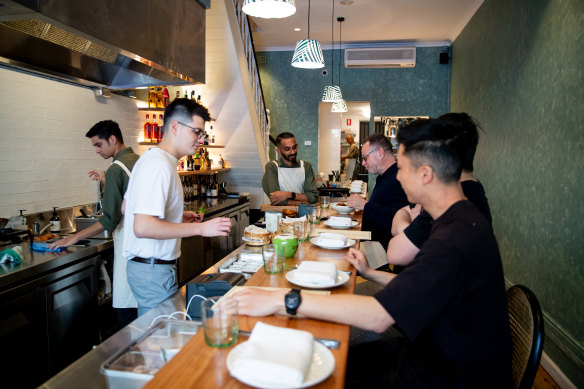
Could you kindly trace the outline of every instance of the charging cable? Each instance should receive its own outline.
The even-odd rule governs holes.
[[[184,318],[193,321],[193,320],[190,315],[188,315],[189,308],[191,303],[195,297],[198,297],[204,300],[210,300],[214,302],[216,302],[215,300],[207,298],[207,297],[197,294],[195,294],[190,298],[185,310],[185,312],[180,311],[176,311],[169,315],[160,315],[154,318],[151,323],[150,326],[151,327],[160,319],[164,318],[177,320],[178,319],[174,316],[178,314],[184,315]]]

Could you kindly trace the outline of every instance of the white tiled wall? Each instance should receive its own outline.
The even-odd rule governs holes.
[[[106,169],[111,161],[104,160],[95,153],[85,133],[98,121],[108,119],[116,120],[120,125],[126,145],[133,147],[137,153],[142,153],[144,148],[137,145],[137,130],[143,125],[134,100],[114,95],[110,98],[95,97],[93,90],[6,69],[0,67],[0,218],[17,215],[19,209],[26,209],[25,214],[46,210],[54,206],[67,207],[96,201],[96,185],[88,178],[87,173],[90,169]]]

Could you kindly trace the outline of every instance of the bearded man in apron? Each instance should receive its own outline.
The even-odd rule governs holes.
[[[297,160],[298,145],[293,134],[285,131],[276,137],[276,151],[281,157],[280,161],[271,161],[266,164],[265,171],[262,181],[263,190],[269,198],[272,205],[297,205],[301,203],[315,203],[318,198],[318,192],[316,188],[316,180],[310,163],[306,161]]]
[[[126,265],[127,261],[123,254],[123,217],[121,209],[124,194],[127,188],[132,168],[139,157],[131,148],[125,146],[119,125],[111,120],[105,120],[95,124],[85,135],[89,138],[97,154],[106,159],[113,158],[113,162],[105,173],[98,170],[91,170],[88,175],[91,179],[105,182],[102,205],[103,213],[96,223],[89,227],[54,243],[52,248],[69,246],[76,243],[80,240],[89,238],[106,230],[113,233],[114,246],[113,289],[112,306],[117,309],[119,325],[123,328],[137,317],[137,303],[129,286],[126,275]]]

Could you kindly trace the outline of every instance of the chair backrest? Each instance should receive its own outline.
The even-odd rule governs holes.
[[[512,371],[513,385],[514,389],[531,389],[538,369],[543,349],[544,328],[542,311],[536,297],[531,290],[524,286],[520,285],[516,285],[509,288],[506,293],[510,320],[511,333],[513,342]]]

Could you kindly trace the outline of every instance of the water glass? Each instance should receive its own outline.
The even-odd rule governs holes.
[[[315,224],[319,224],[320,222],[320,207],[313,207],[315,208],[310,208],[307,212],[307,216],[310,223]]]
[[[269,244],[262,247],[262,254],[264,265],[264,271],[267,273],[279,273],[283,272],[284,263],[285,259],[285,245],[277,245]]]
[[[330,196],[320,196],[320,206],[322,210],[328,210],[330,205]]]
[[[237,300],[229,297],[223,297],[221,298],[210,298],[201,302],[201,316],[204,332],[205,341],[208,346],[215,347],[228,347],[236,342],[238,333],[237,317],[238,311]]]
[[[304,219],[306,220],[295,221],[294,224],[294,233],[296,237],[297,237],[299,241],[307,241],[309,236],[309,231],[308,220]]]

